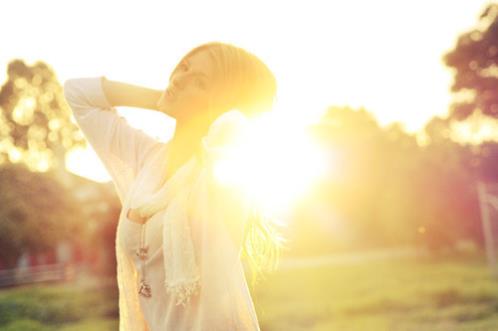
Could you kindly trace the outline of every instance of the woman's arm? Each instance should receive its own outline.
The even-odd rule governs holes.
[[[154,110],[158,111],[157,105],[156,105],[163,91],[148,88],[121,82],[109,80],[102,75],[102,84],[103,90],[107,99],[112,106],[122,106],[142,108]]]
[[[102,84],[104,76],[76,78],[65,80],[63,89],[65,98],[74,116],[75,120],[85,137],[104,164],[116,185],[118,195],[122,203],[133,180],[142,167],[146,158],[153,153],[154,149],[161,145],[158,140],[139,129],[130,126],[126,119],[117,112],[116,108],[111,105],[108,99],[113,94],[120,95],[127,90],[111,88],[110,96],[105,95]],[[147,103],[133,102],[127,103],[125,99],[118,99],[116,104],[143,106],[147,106]],[[139,100],[147,100],[146,97]]]

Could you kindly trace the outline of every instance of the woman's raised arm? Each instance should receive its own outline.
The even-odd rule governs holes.
[[[119,88],[120,83],[107,85],[109,96],[104,92],[103,81],[105,81],[104,76],[88,77],[68,79],[64,84],[64,95],[78,125],[85,137],[102,161],[116,185],[119,196],[122,201],[131,183],[142,167],[145,160],[162,144],[155,138],[150,136],[142,130],[132,127],[125,118],[120,115],[112,104],[143,107],[150,107],[154,104],[152,90],[128,88]],[[132,94],[126,97],[126,92],[130,92]],[[112,103],[108,98],[112,98]]]
[[[122,106],[142,108],[154,110],[158,110],[157,103],[163,91],[117,81],[109,80],[106,77],[102,76],[102,86],[105,94],[109,102],[112,106]]]

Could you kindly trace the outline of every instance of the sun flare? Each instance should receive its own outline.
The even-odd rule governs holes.
[[[216,179],[226,184],[235,185],[252,197],[257,204],[270,213],[277,213],[285,210],[297,199],[303,196],[313,183],[326,174],[326,161],[325,154],[312,139],[300,122],[289,122],[289,118],[283,118],[279,116],[265,116],[252,121],[249,126],[248,134],[238,142],[230,156],[215,162],[214,171]]]

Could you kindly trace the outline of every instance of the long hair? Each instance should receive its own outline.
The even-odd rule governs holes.
[[[186,59],[196,53],[202,51],[207,51],[215,67],[213,83],[216,87],[211,96],[209,111],[213,114],[211,118],[213,119],[225,112],[234,109],[238,109],[250,118],[271,110],[275,96],[277,87],[275,77],[268,67],[257,57],[244,49],[230,44],[219,42],[209,42],[194,48],[185,55],[182,60]],[[265,214],[258,205],[253,204],[250,214],[245,223],[242,247],[242,257],[245,258],[251,271],[251,282],[252,286],[256,285],[259,276],[264,276],[264,272],[272,271],[277,268],[281,249],[285,241],[283,237],[279,235],[276,224],[273,219]]]

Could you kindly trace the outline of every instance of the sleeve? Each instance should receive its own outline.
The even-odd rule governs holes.
[[[107,99],[102,88],[102,81],[106,76],[78,78],[66,80],[63,87],[64,96],[71,109],[75,120],[87,140],[96,153],[111,177],[116,188],[121,203],[123,203],[126,194],[131,183],[142,166],[144,160],[159,142],[139,129],[131,127],[124,117],[120,116]]]

